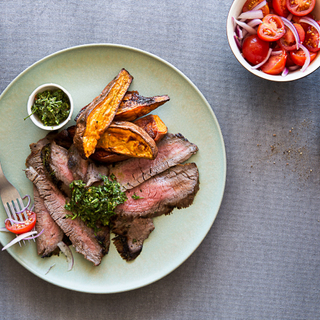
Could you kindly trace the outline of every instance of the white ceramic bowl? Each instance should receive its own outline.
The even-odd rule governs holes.
[[[276,75],[270,75],[263,72],[259,70],[253,69],[251,65],[243,58],[241,53],[236,44],[234,37],[234,32],[235,30],[232,18],[233,17],[237,18],[240,14],[243,6],[246,0],[234,0],[234,1],[230,8],[227,20],[227,36],[230,47],[233,53],[242,66],[250,72],[255,75],[261,78],[273,81],[282,82],[297,80],[302,78],[310,74],[319,68],[320,64],[320,52],[317,56],[311,63],[305,71],[298,70],[291,72],[286,76]],[[313,13],[315,17],[320,18],[320,0],[317,0]]]
[[[34,114],[30,116],[31,119],[33,123],[41,129],[51,131],[60,129],[68,123],[72,116],[73,110],[74,108],[72,96],[70,94],[66,89],[59,85],[52,83],[48,83],[40,86],[35,89],[29,97],[27,105],[27,111],[29,116],[32,113],[31,108],[34,102],[35,97],[37,94],[47,90],[55,90],[60,89],[66,93],[69,99],[70,103],[70,111],[68,116],[67,119],[58,125],[54,126],[45,126],[41,121],[38,116]]]

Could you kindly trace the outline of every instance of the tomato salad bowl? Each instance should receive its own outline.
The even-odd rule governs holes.
[[[280,82],[286,82],[300,79],[310,74],[319,68],[320,64],[320,17],[320,0],[235,0],[230,8],[227,20],[227,36],[230,47],[233,53],[242,66],[255,75],[263,79]]]

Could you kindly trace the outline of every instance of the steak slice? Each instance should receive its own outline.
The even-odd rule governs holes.
[[[39,195],[37,188],[34,186],[33,190],[34,192],[34,211],[37,215],[37,219],[35,227],[36,231],[39,233],[44,230],[42,234],[36,239],[37,249],[37,253],[42,257],[47,257],[51,256],[54,251],[59,251],[57,244],[62,240],[64,235],[62,231],[58,225],[54,221],[50,215],[44,204],[43,199]]]
[[[44,201],[46,207],[54,221],[58,224],[63,231],[69,238],[75,248],[76,251],[84,255],[86,259],[92,262],[96,265],[100,265],[102,257],[105,253],[105,248],[102,248],[96,238],[92,229],[86,226],[84,222],[79,217],[73,220],[66,217],[71,213],[64,208],[66,200],[64,196],[43,174],[39,174],[33,167],[29,167],[25,171],[27,178],[34,183],[38,190],[40,196]]]
[[[115,212],[121,217],[127,217],[132,219],[138,217],[149,218],[171,213],[174,208],[185,208],[192,204],[195,196],[199,189],[199,173],[195,163],[190,163],[188,164],[175,166],[158,175],[155,176],[136,187],[130,190],[127,190],[126,193],[128,200],[124,203],[116,207]]]
[[[67,152],[67,165],[73,176],[73,180],[78,180],[80,179],[84,181],[87,173],[89,162],[88,160],[84,160],[80,155],[80,154],[78,150],[73,143]]]
[[[112,239],[115,246],[118,252],[124,260],[129,261],[133,260],[141,253],[143,246],[144,240],[148,238],[149,234],[153,231],[155,227],[151,218],[137,218],[132,220],[127,218],[117,218],[114,222],[112,232],[116,234],[116,237]]]
[[[64,148],[58,145],[53,141],[42,148],[41,155],[44,166],[46,170],[47,176],[55,185],[67,195],[70,196],[69,184],[74,180],[73,176],[73,172],[69,169],[68,164],[68,151]]]
[[[172,167],[185,161],[198,151],[198,147],[194,144],[190,142],[180,134],[173,134],[169,133],[158,143],[158,156],[153,160],[137,158],[132,158],[110,167],[109,176],[114,175],[119,183],[121,184],[124,190],[132,189],[150,178]]]

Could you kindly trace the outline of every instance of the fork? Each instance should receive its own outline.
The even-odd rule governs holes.
[[[17,212],[21,211],[24,207],[23,201],[19,193],[15,187],[8,181],[4,174],[0,162],[0,197],[2,201],[4,208],[9,219],[17,220],[21,221],[29,219],[28,218],[26,212],[20,213],[17,214]],[[19,245],[21,246],[21,244],[19,241]]]

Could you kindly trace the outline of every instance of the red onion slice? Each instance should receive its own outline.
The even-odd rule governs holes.
[[[242,46],[240,40],[237,36],[238,35],[234,34],[234,38],[237,46],[240,51],[242,50]]]
[[[250,27],[247,23],[240,21],[238,21],[238,20],[234,18],[235,23],[237,24],[247,31],[248,31],[248,33],[252,34],[256,34],[257,32],[254,28]]]
[[[5,224],[8,220],[9,221],[13,224],[24,224],[25,222],[26,221],[22,221],[11,219],[12,218],[8,218],[4,220]]]
[[[260,25],[262,22],[262,20],[258,19],[254,19],[252,20],[247,23],[249,26],[254,28],[255,27],[258,25]]]
[[[34,236],[30,237],[23,238],[23,240],[32,240],[40,236],[40,234],[41,236],[44,231],[44,229],[42,229],[42,231]]]
[[[274,49],[271,53],[271,55],[280,55],[282,52],[282,50],[276,51]]]
[[[243,38],[243,34],[242,29],[238,26],[240,25],[236,25],[235,29],[235,33],[238,38],[241,39]]]
[[[285,77],[286,76],[288,75],[289,71],[289,69],[285,67],[281,74],[281,76]]]
[[[50,271],[50,270],[57,264],[53,263],[55,264],[51,265],[45,274],[46,276]]]
[[[307,48],[306,48],[301,44],[299,44],[299,48],[300,48],[304,51],[306,58],[305,62],[301,69],[302,73],[303,72],[306,70],[310,63],[310,53]]]
[[[7,249],[20,241],[26,238],[27,237],[31,236],[38,233],[36,232],[38,231],[31,231],[20,235],[15,238],[5,246],[2,248],[2,252],[3,251]]]
[[[292,66],[291,65],[288,69],[290,70],[288,71],[294,71],[300,68],[300,66],[296,65]]]
[[[25,195],[22,199],[23,201],[27,196],[28,198],[28,202],[26,206],[22,209],[20,211],[16,212],[16,214],[20,214],[21,213],[28,209],[29,206],[31,201],[31,197],[29,195]]]
[[[7,228],[3,227],[1,229],[0,227],[0,232],[10,232]]]
[[[60,241],[57,245],[65,256],[66,256],[68,264],[68,271],[71,271],[73,267],[74,263],[74,258],[72,252],[68,246],[62,241]]]
[[[267,3],[267,1],[265,0],[263,1],[259,4],[255,6],[252,10],[255,11],[253,10],[258,10],[265,6]]]
[[[245,19],[243,20],[250,19],[261,19],[263,18],[263,14],[261,10],[253,10],[245,12],[244,12],[239,15],[238,18],[239,19]]]
[[[260,63],[256,65],[252,66],[252,69],[257,69],[265,63],[266,63],[270,56],[272,51],[272,48],[270,48],[268,52],[267,57]]]
[[[285,26],[289,28],[293,34],[295,38],[296,44],[297,51],[299,49],[299,45],[300,41],[299,35],[296,29],[292,23],[287,19],[283,17],[281,17],[282,20]]]
[[[310,18],[305,16],[306,17],[301,18],[299,21],[303,23],[309,24],[310,25],[316,29],[319,35],[320,38],[320,27],[316,21]],[[318,41],[318,49],[320,46],[320,41]]]

